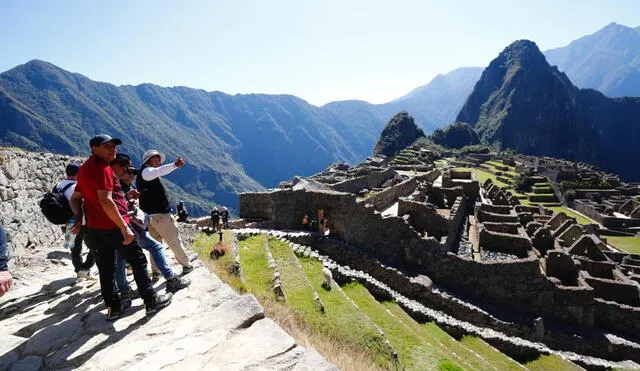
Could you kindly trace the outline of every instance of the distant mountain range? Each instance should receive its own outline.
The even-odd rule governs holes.
[[[559,69],[565,73],[574,84],[581,88],[589,88],[596,89],[608,96],[614,97],[627,96],[640,96],[640,27],[632,28],[612,23],[597,32],[574,41],[565,47],[549,50],[543,53],[550,65],[557,65]]]
[[[235,207],[238,193],[263,189],[295,174],[308,174],[323,169],[327,164],[338,160],[354,162],[363,156],[354,152],[348,144],[349,137],[343,138],[326,122],[324,112],[294,96],[246,95],[230,95],[181,87],[164,88],[149,84],[116,87],[110,84],[93,81],[81,75],[68,72],[42,61],[33,61],[0,74],[0,145],[78,155],[89,154],[88,139],[95,134],[105,132],[123,139],[122,150],[132,155],[138,165],[143,151],[153,148],[164,151],[171,159],[183,154],[188,165],[168,177],[175,185],[176,198],[185,196],[192,211],[202,214],[214,203]]]
[[[484,71],[457,118],[474,126],[482,141],[504,149],[510,148],[526,154],[545,155],[590,163],[620,175],[629,180],[640,180],[640,162],[636,161],[640,156],[640,97],[610,98],[595,90],[578,88],[572,84],[568,77],[554,66],[549,65],[535,43],[527,40],[519,40],[507,47]]]
[[[144,150],[154,148],[164,151],[171,157],[184,155],[189,165],[168,177],[174,199],[183,198],[195,214],[202,214],[215,204],[236,207],[238,192],[260,190],[296,175],[310,175],[337,161],[356,163],[371,154],[385,124],[400,111],[407,111],[427,134],[455,120],[457,116],[480,121],[493,115],[480,116],[484,89],[478,81],[484,68],[464,67],[436,77],[432,81],[389,103],[371,104],[361,101],[339,101],[317,107],[291,95],[231,95],[181,87],[167,88],[154,85],[120,86],[94,81],[79,74],[66,71],[46,62],[35,60],[0,74],[0,145],[77,155],[88,155],[87,141],[93,134],[106,132],[125,140],[122,150],[139,159]],[[638,50],[638,29],[612,24],[563,48],[547,51],[548,57],[568,72],[570,78],[601,88],[608,94],[619,92],[640,95],[640,84],[636,83],[640,54]],[[586,156],[587,150],[571,149],[576,157],[597,160],[605,155],[599,153]],[[498,137],[483,129],[481,139],[496,141]],[[503,106],[499,112],[514,113]],[[545,104],[559,104],[551,98]],[[473,90],[475,98],[466,99]],[[604,122],[618,119],[604,117]],[[485,123],[475,127],[482,130]],[[460,112],[466,100],[467,106]]]

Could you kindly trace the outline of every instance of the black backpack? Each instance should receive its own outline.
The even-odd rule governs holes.
[[[64,194],[65,191],[70,187],[76,183],[74,182],[68,184],[60,190],[57,190],[57,186],[53,188],[52,192],[46,192],[39,204],[42,212],[47,219],[52,223],[57,225],[61,225],[66,223],[73,217],[73,213],[68,201]]]

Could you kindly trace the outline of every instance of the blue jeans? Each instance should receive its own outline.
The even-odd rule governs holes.
[[[167,281],[176,276],[170,267],[163,253],[163,246],[157,240],[153,239],[147,231],[137,231],[134,227],[132,229],[135,235],[135,239],[138,245],[149,252],[151,258],[155,263]],[[130,290],[130,287],[126,279],[126,262],[119,254],[118,256],[116,271],[116,283],[120,292],[126,292]]]

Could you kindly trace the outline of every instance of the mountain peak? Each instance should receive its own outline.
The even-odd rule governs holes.
[[[374,154],[380,154],[391,157],[396,155],[404,149],[412,144],[419,138],[426,136],[422,129],[418,128],[412,116],[405,111],[402,111],[398,113],[387,123],[382,132],[379,140],[375,147]]]
[[[546,59],[534,41],[524,39],[515,41],[508,46],[500,53],[499,58],[503,58],[507,65],[515,63],[522,64],[538,64],[542,63],[546,64]]]

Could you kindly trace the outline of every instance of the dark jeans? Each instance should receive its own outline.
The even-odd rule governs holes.
[[[93,252],[89,251],[85,260],[83,263],[82,254],[82,250],[83,240],[86,233],[86,226],[82,226],[79,233],[75,236],[74,245],[71,251],[72,263],[74,267],[76,273],[82,270],[89,270],[94,264]]]
[[[86,226],[82,226],[78,234],[75,234],[71,231],[75,224],[75,220],[71,219],[65,226],[65,248],[71,249],[71,257],[75,272],[77,273],[82,270],[90,270],[94,263],[93,255],[90,250],[85,261],[83,263],[82,256],[82,245],[84,236],[86,233]]]
[[[88,228],[85,237],[85,242],[93,254],[97,264],[100,276],[101,293],[106,306],[112,308],[119,309],[121,304],[121,300],[115,287],[116,255],[116,249],[132,268],[135,281],[137,285],[140,296],[148,307],[155,305],[155,293],[147,273],[147,261],[141,249],[135,241],[129,245],[122,245],[123,237],[119,229],[104,230]]]

